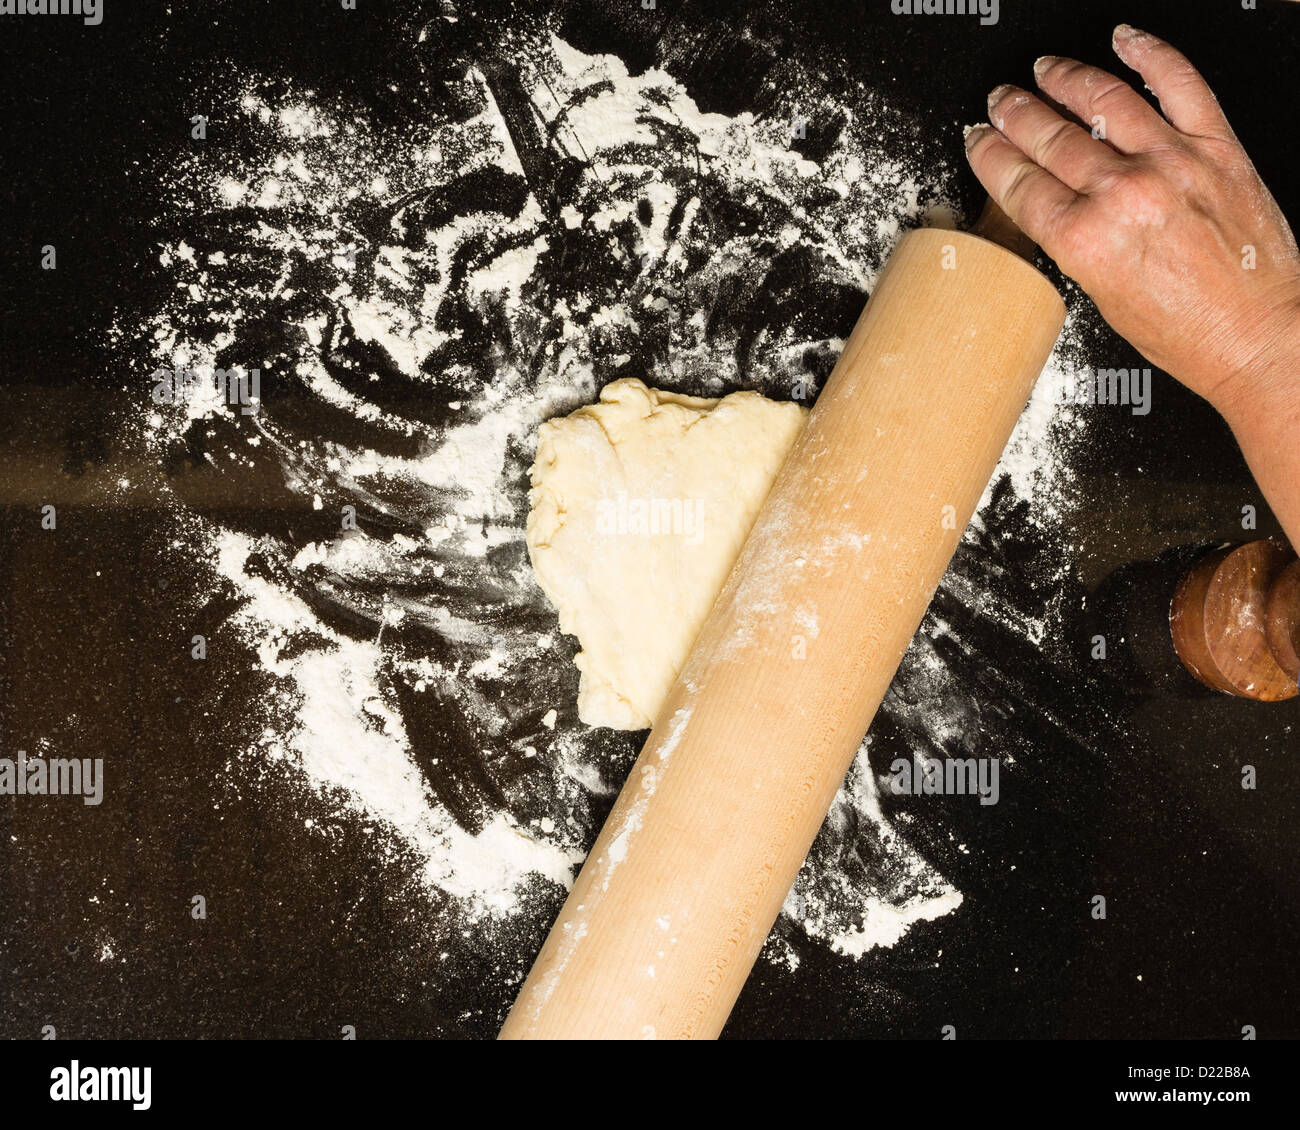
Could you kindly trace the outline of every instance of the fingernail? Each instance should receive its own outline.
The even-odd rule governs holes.
[[[968,152],[973,149],[978,142],[986,133],[990,131],[991,127],[983,123],[964,127],[965,145]]]
[[[1039,79],[1059,61],[1058,57],[1049,55],[1045,55],[1037,59],[1033,66],[1034,75]]]
[[[1128,42],[1145,36],[1147,33],[1143,32],[1128,24],[1120,24],[1114,29],[1113,38],[1113,42]]]
[[[1007,95],[1012,91],[1013,87],[1008,84],[1001,84],[993,89],[988,96],[988,105],[990,110]]]

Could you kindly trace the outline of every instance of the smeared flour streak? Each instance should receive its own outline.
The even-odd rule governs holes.
[[[266,776],[267,803],[294,805],[294,788],[367,825],[403,851],[391,859],[465,923],[506,924],[532,900],[556,905],[631,763],[636,746],[573,719],[572,648],[531,577],[522,542],[533,434],[541,421],[587,402],[619,375],[704,396],[746,387],[781,398],[824,381],[849,328],[837,310],[859,308],[903,227],[950,216],[956,172],[942,149],[878,96],[864,90],[841,102],[805,75],[798,108],[838,127],[823,156],[808,158],[791,141],[788,113],[705,113],[671,75],[654,67],[634,75],[616,56],[588,55],[550,33],[505,35],[497,57],[467,62],[454,111],[392,131],[375,126],[362,107],[238,75],[240,123],[256,152],[245,160],[215,146],[170,172],[176,211],[159,246],[159,265],[175,286],[157,311],[121,316],[119,336],[145,341],[152,364],[172,368],[259,367],[264,389],[258,412],[243,416],[217,400],[171,405],[145,402],[136,439],[151,456],[180,462],[168,488],[180,545],[202,553],[192,573],[198,602],[235,598],[228,625],[275,692],[262,702],[261,735],[231,769],[254,783],[262,767],[288,768],[297,786]],[[797,934],[852,956],[897,943],[915,923],[951,914],[962,897],[882,811],[864,745],[765,954],[793,972]],[[1060,520],[1073,426],[1069,408],[1034,397],[998,474],[1047,527]],[[970,709],[923,632],[885,709],[909,718],[939,745],[957,736]],[[270,479],[275,510],[206,507],[195,484],[225,484],[234,498]],[[429,930],[454,928],[432,915]]]

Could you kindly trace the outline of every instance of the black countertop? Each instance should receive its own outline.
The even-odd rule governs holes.
[[[218,144],[243,144],[220,133],[221,69],[232,66],[360,101],[381,121],[402,122],[421,111],[415,94],[387,86],[437,4],[217,3],[107,3],[102,27],[13,20],[0,29],[5,112],[0,331],[0,569],[0,713],[5,757],[38,745],[104,758],[112,785],[98,808],[29,797],[0,799],[0,1035],[24,1039],[53,1024],[61,1037],[336,1037],[343,1023],[370,1037],[492,1036],[562,897],[557,889],[524,910],[508,950],[466,943],[450,966],[418,916],[434,914],[374,852],[364,829],[339,822],[327,852],[303,824],[311,810],[268,805],[229,772],[261,687],[173,658],[193,630],[217,634],[230,606],[210,605],[196,628],[183,574],[160,565],[170,525],[145,498],[104,506],[100,489],[122,472],[116,382],[104,331],[122,307],[147,308],[167,284],[154,269],[161,202],[130,170],[187,153],[196,89],[208,96]],[[1004,704],[987,742],[1017,741],[1018,774],[995,809],[938,802],[911,825],[921,851],[965,896],[960,913],[915,926],[899,944],[853,960],[804,940],[797,970],[761,961],[726,1030],[729,1037],[933,1037],[950,1024],[964,1037],[1236,1037],[1249,1024],[1263,1036],[1300,1036],[1300,981],[1297,977],[1300,701],[1265,706],[1209,693],[1176,668],[1163,619],[1174,582],[1202,546],[1277,532],[1227,429],[1207,405],[1157,373],[1161,412],[1099,416],[1081,460],[1065,636],[1040,650],[992,626],[944,591],[934,612],[978,641],[977,657],[959,668],[971,696]],[[573,3],[461,6],[466,27],[552,16],[570,43],[669,68],[706,110],[762,109],[764,75],[783,50],[868,82],[958,146],[961,122],[979,119],[987,91],[1049,51],[1107,64],[1110,27],[1125,19],[1171,39],[1201,65],[1253,159],[1289,216],[1300,217],[1300,134],[1295,129],[1300,13],[1292,4],[1002,2],[999,24],[892,15],[887,2]],[[1009,500],[961,550],[959,566],[1019,600],[1039,599],[1018,572],[1017,515]],[[907,732],[880,722],[878,772],[909,742]],[[1088,656],[1094,633],[1118,640],[1103,671]],[[58,535],[40,529],[40,506],[58,501]],[[610,746],[626,766],[640,739],[619,735]],[[212,908],[205,922],[190,917],[190,897],[201,890]],[[43,244],[59,246],[58,270],[36,269]],[[1132,349],[1109,336],[1101,354],[1136,361]],[[1242,533],[1242,506],[1259,508],[1258,533]],[[1241,789],[1241,766],[1255,765],[1260,787]],[[1095,894],[1108,897],[1106,921],[1089,916]],[[979,188],[967,174],[964,205],[974,207]],[[122,960],[102,960],[106,935]],[[237,506],[275,508],[254,494]]]

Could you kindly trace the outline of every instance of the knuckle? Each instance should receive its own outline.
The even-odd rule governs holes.
[[[1073,135],[1076,127],[1065,121],[1059,121],[1043,134],[1037,138],[1031,148],[1031,156],[1038,165],[1049,166],[1054,158],[1066,146]]]
[[[1185,191],[1196,186],[1201,182],[1203,170],[1201,163],[1194,154],[1178,146],[1160,155],[1161,168],[1164,175],[1177,189]]]
[[[1130,86],[1121,80],[1107,75],[1104,80],[1094,84],[1091,95],[1090,104],[1094,110],[1104,113],[1109,109],[1121,106],[1136,95]]]
[[[1005,191],[1005,197],[1008,202],[1019,203],[1032,185],[1036,169],[1033,165],[1022,164],[1014,171]]]
[[[1143,225],[1154,223],[1168,214],[1182,194],[1166,176],[1148,167],[1132,167],[1115,172],[1110,178],[1106,193],[1118,206],[1120,215],[1132,223]]]
[[[1117,198],[1121,200],[1144,191],[1141,182],[1146,174],[1129,163],[1124,163],[1105,170],[1097,177],[1092,190],[1097,194]]]
[[[1140,179],[1144,182],[1159,182],[1162,187],[1184,194],[1202,186],[1206,178],[1206,167],[1203,159],[1192,147],[1182,144],[1157,147],[1144,155]]]
[[[1207,87],[1200,73],[1185,60],[1181,59],[1176,63],[1169,66],[1163,78],[1164,84],[1176,92],[1185,93],[1204,93]]]

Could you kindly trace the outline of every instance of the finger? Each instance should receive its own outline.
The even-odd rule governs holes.
[[[1111,147],[1074,123],[1066,119],[1029,93],[1011,86],[1000,86],[989,97],[990,119],[995,127],[1034,162],[1075,191],[1086,194],[1106,177],[1123,167],[1124,161]]]
[[[1191,136],[1232,137],[1233,133],[1212,90],[1201,75],[1184,55],[1169,44],[1150,34],[1122,24],[1114,30],[1113,47],[1120,59],[1140,74],[1148,88],[1155,94],[1165,115],[1176,129]]]
[[[1169,144],[1175,138],[1175,131],[1146,100],[1126,83],[1105,71],[1069,59],[1046,56],[1037,61],[1034,69],[1038,85],[1045,93],[1073,113],[1089,128],[1124,154],[1143,152]]]
[[[1032,161],[1015,145],[991,126],[982,125],[972,128],[967,137],[968,158],[977,177],[994,200],[1012,219],[1023,232],[1046,249],[1064,214],[1083,198],[1050,173]]]

